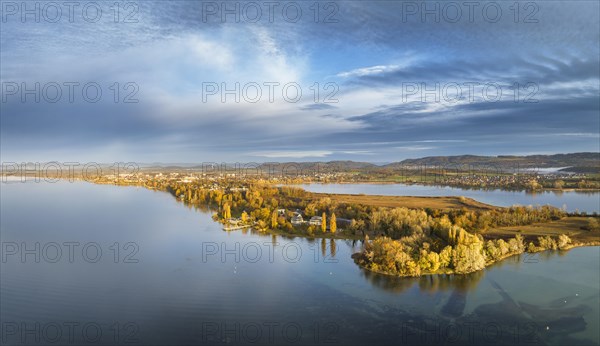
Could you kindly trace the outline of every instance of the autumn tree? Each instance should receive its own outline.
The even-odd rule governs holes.
[[[545,249],[549,249],[556,250],[558,247],[556,240],[549,236],[539,236],[538,239],[538,244],[540,248]]]
[[[571,242],[571,240],[568,236],[564,234],[560,234],[558,238],[558,240],[557,245],[559,249],[566,249],[569,245]]]
[[[324,234],[325,233],[327,228],[326,218],[326,214],[324,211],[322,215],[321,230]]]
[[[231,217],[231,209],[228,203],[226,203],[223,205],[222,212],[222,217],[225,219],[230,219]]]
[[[337,226],[335,213],[332,213],[330,220],[330,229],[331,233],[336,233],[337,229]]]
[[[304,211],[305,214],[310,217],[316,215],[316,205],[313,203],[309,203],[306,207]]]
[[[447,267],[451,264],[452,258],[452,247],[450,246],[446,246],[440,253],[439,255],[440,267],[444,268]]]
[[[271,227],[272,229],[276,229],[278,225],[278,215],[276,210],[275,209],[272,213],[271,218]]]
[[[483,269],[485,266],[486,259],[483,253],[483,245],[480,241],[476,243],[466,244],[458,244],[453,248],[452,259],[455,272],[460,274],[474,272]]]
[[[533,179],[526,183],[525,187],[529,190],[536,190],[540,188],[541,186],[536,179]]]
[[[586,229],[590,231],[596,231],[600,229],[600,225],[597,218],[589,218],[586,227]]]

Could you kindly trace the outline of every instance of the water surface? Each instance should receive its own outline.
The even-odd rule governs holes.
[[[3,344],[49,344],[60,330],[59,344],[320,344],[433,344],[443,342],[514,344],[599,344],[600,249],[595,247],[512,258],[476,274],[465,276],[440,276],[409,279],[374,274],[356,267],[350,257],[362,245],[348,241],[280,237],[248,231],[225,232],[211,220],[210,212],[186,207],[167,194],[142,188],[61,182],[1,184],[1,221],[2,261],[0,275],[0,315]],[[64,243],[72,245],[75,250],[71,259]],[[64,251],[57,257],[54,243]],[[99,248],[103,252],[99,258],[94,251]],[[15,243],[20,253],[12,254]],[[73,326],[72,339],[67,326]],[[34,332],[21,333],[26,328]]]

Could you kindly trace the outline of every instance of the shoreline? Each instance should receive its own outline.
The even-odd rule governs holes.
[[[588,188],[565,188],[561,189],[555,188],[543,188],[532,190],[521,188],[505,188],[498,186],[483,187],[479,186],[461,185],[454,185],[433,183],[421,182],[404,182],[383,180],[381,181],[351,181],[329,182],[318,182],[312,181],[297,183],[276,183],[275,186],[290,186],[313,185],[331,185],[335,184],[344,185],[356,185],[360,184],[377,185],[387,185],[428,186],[457,189],[466,190],[493,191],[497,190],[509,192],[524,192],[528,194],[551,192],[587,193],[593,194],[596,193],[600,194],[600,189]],[[0,178],[2,179],[2,183],[17,182],[18,178],[35,179],[30,176],[24,175],[4,174],[0,174]],[[83,181],[98,184],[127,185],[132,184],[116,184],[112,182],[97,182],[92,179],[86,179],[79,177],[74,177],[71,181]],[[70,181],[71,178],[57,177],[52,179]],[[430,196],[433,197],[445,197],[443,196]]]
[[[556,251],[567,251],[577,247],[596,246],[600,246],[600,240],[596,237],[586,241],[578,241],[567,245],[560,249],[555,250],[542,248],[536,251],[524,251],[520,253],[516,253],[506,254],[493,261],[486,261],[483,268],[470,272],[462,272],[458,273],[449,268],[434,272],[421,272],[417,275],[402,275],[368,268],[364,259],[364,251],[355,253],[350,256],[357,265],[362,268],[375,273],[396,277],[412,277],[430,275],[466,275],[475,272],[481,271],[494,264],[502,262],[508,258],[525,253],[535,253],[549,250]],[[359,241],[364,241],[364,236],[357,234],[346,234],[345,230],[340,229],[337,234],[316,232],[314,234],[310,234],[291,232],[281,229],[261,229],[254,227],[257,225],[240,225],[236,227],[229,227],[220,220],[213,219],[213,222],[220,223],[223,227],[223,231],[228,232],[241,229],[250,229],[264,234],[277,235],[294,238],[298,237],[315,240],[322,239],[333,239]],[[362,204],[367,205],[371,205],[372,199],[383,199],[394,200],[399,203],[404,204],[411,202],[426,200],[429,201],[435,200],[442,201],[446,200],[450,197],[438,196],[427,196],[423,197],[407,196],[352,195],[350,194],[325,194],[309,192],[311,197],[315,196],[319,197],[335,195],[341,198],[352,198],[371,199],[371,200],[361,200]],[[91,181],[83,179],[76,180],[99,185],[106,185],[140,187],[148,190],[165,192],[170,195],[169,191],[148,185],[144,183],[124,183],[120,184],[112,181]],[[482,203],[474,199],[451,196],[452,201],[460,201],[462,205],[477,209],[484,207],[483,209],[502,209],[504,208]],[[500,232],[496,238],[508,239],[507,228],[504,232]],[[424,209],[420,206],[411,207],[404,208],[413,209]],[[185,203],[177,197],[177,202]],[[437,208],[441,210],[445,208]]]
[[[500,264],[506,260],[515,256],[526,254],[533,254],[547,251],[558,252],[567,252],[574,248],[589,247],[596,247],[600,246],[600,240],[592,243],[584,243],[570,244],[566,247],[562,249],[542,249],[533,252],[527,251],[520,253],[507,254],[497,260],[490,262],[486,262],[485,267],[479,270],[466,273],[458,273],[451,269],[447,269],[443,272],[421,272],[419,276],[405,275],[400,275],[372,269],[367,267],[362,263],[359,262],[362,257],[362,253],[358,252],[351,255],[351,257],[356,265],[357,265],[362,269],[370,271],[370,272],[396,278],[415,278],[425,276],[450,275],[455,275],[462,276],[484,271],[489,267],[496,264]]]
[[[355,185],[359,184],[378,185],[406,185],[411,186],[415,185],[420,186],[427,186],[442,187],[466,190],[471,190],[490,191],[497,190],[511,192],[522,192],[534,194],[538,192],[564,192],[587,193],[600,193],[600,189],[586,188],[566,188],[562,189],[552,188],[542,188],[534,190],[520,189],[510,189],[492,186],[490,187],[479,187],[464,185],[465,186],[456,185],[440,184],[420,182],[406,182],[384,181],[343,181],[341,182],[316,182],[294,183],[284,183],[278,185],[287,186],[314,185],[331,185],[335,184],[344,185]]]

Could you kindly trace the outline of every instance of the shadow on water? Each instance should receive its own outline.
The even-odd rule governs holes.
[[[573,301],[571,306],[562,305],[568,299],[572,301],[573,297],[552,299],[540,305],[535,305],[515,300],[501,285],[491,278],[487,278],[494,292],[501,298],[500,302],[479,305],[470,312],[465,313],[464,308],[468,292],[484,275],[469,277],[454,276],[439,280],[442,285],[429,283],[436,280],[423,280],[419,278],[405,280],[407,287],[417,284],[441,290],[454,289],[443,306],[439,314],[417,314],[404,310],[391,308],[382,313],[381,319],[397,321],[398,340],[407,344],[460,344],[479,345],[484,344],[507,345],[598,345],[593,341],[574,334],[581,332],[590,327],[584,318],[584,314],[590,312],[591,308],[585,305],[586,299],[582,297],[579,301]],[[378,287],[385,281],[377,277]],[[388,282],[384,285],[394,286]],[[369,278],[377,276],[373,273]]]
[[[466,275],[427,275],[415,278],[409,277],[398,277],[376,273],[361,267],[361,275],[370,282],[373,286],[383,290],[395,293],[402,293],[417,284],[421,292],[434,293],[442,291],[457,291],[465,294],[470,290],[476,288],[479,282],[484,276],[484,271],[477,272]]]
[[[588,325],[583,316],[592,309],[585,305],[582,300],[567,308],[563,304],[577,297],[568,297],[553,299],[542,305],[535,305],[515,300],[499,283],[489,277],[488,279],[493,289],[501,298],[500,302],[480,305],[471,313],[457,319],[462,323],[476,323],[483,326],[492,326],[499,331],[505,330],[509,331],[507,337],[501,337],[502,342],[509,342],[512,337],[513,342],[541,344],[559,344],[582,345],[595,344],[592,340],[574,338],[571,334],[584,331]],[[502,333],[494,333],[500,337]]]
[[[387,319],[396,315],[401,324],[403,342],[419,344],[436,344],[442,342],[457,342],[461,344],[474,344],[489,343],[506,345],[515,344],[545,345],[554,344],[587,345],[598,345],[593,341],[574,334],[583,332],[590,328],[584,316],[593,310],[589,307],[590,297],[575,296],[550,298],[542,304],[536,305],[521,301],[515,298],[491,277],[485,277],[485,270],[467,275],[432,275],[415,278],[402,278],[375,273],[361,268],[361,275],[375,287],[396,294],[400,294],[414,287],[418,287],[420,292],[433,293],[452,292],[440,301],[441,308],[437,314],[428,316],[397,311],[391,309],[385,312]],[[500,297],[500,302],[477,305],[471,312],[465,310],[469,293],[473,293],[484,278],[490,284],[492,291]],[[566,252],[546,251],[538,254],[537,260],[545,260],[563,256]],[[521,265],[528,260],[522,256],[516,256],[509,264],[501,262],[493,266],[514,265]],[[590,301],[597,302],[597,298]]]
[[[512,256],[499,261],[492,264],[486,267],[484,271],[498,268],[507,267],[512,267],[516,269],[520,268],[521,266],[545,261],[553,259],[558,257],[562,257],[568,254],[569,250],[564,251],[562,250],[547,250],[542,252],[532,253],[525,253]]]

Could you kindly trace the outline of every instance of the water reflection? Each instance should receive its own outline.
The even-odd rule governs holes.
[[[330,251],[331,258],[335,258],[336,254],[336,241],[334,239],[330,239],[330,247],[331,253]]]
[[[323,327],[335,323],[334,343],[341,345],[380,344],[598,344],[599,306],[598,270],[599,248],[579,248],[564,252],[542,252],[531,258],[517,256],[498,263],[484,271],[464,276],[425,276],[418,278],[401,278],[372,273],[356,266],[349,256],[361,250],[361,241],[293,237],[261,232],[253,229],[223,232],[221,225],[212,221],[210,208],[193,208],[203,212],[191,212],[164,194],[154,194],[142,189],[74,184],[42,184],[3,188],[1,221],[3,241],[17,242],[56,241],[99,242],[104,245],[134,241],[140,244],[140,262],[136,264],[114,264],[109,254],[106,261],[93,264],[83,261],[55,263],[22,263],[16,260],[2,266],[0,285],[0,320],[20,321],[25,318],[56,322],[75,321],[82,324],[91,320],[106,323],[133,321],[140,326],[140,344],[199,344],[202,322],[248,325],[252,323],[298,323],[306,334],[299,344],[325,344],[329,340],[313,338],[314,324]],[[234,256],[202,256],[202,245],[206,242],[224,245],[230,250],[237,241],[241,245],[271,243],[276,250],[273,262],[265,255],[260,262],[236,261]],[[300,261],[284,260],[281,249],[292,240],[304,251]],[[269,344],[287,344],[281,337]]]
[[[403,293],[412,287],[417,285],[422,292],[433,293],[448,291],[455,291],[465,293],[476,288],[479,282],[484,276],[484,270],[466,275],[425,275],[417,278],[407,277],[398,277],[376,273],[361,267],[361,275],[375,287],[390,292],[399,294]]]
[[[547,250],[542,252],[532,253],[525,253],[512,256],[499,261],[487,266],[485,270],[490,270],[494,268],[501,268],[507,266],[511,267],[515,269],[519,269],[522,265],[533,264],[541,262],[550,260],[554,258],[566,256],[570,250]]]

